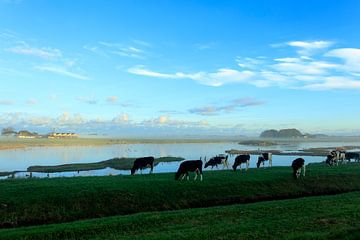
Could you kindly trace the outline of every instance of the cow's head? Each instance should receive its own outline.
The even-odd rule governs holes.
[[[175,174],[175,180],[178,180],[179,179],[181,175],[180,171],[177,171]]]

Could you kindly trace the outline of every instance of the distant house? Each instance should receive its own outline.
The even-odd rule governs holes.
[[[21,130],[23,131],[19,131],[17,134],[17,137],[20,138],[35,138],[39,135],[38,134],[34,133],[32,133],[26,130]]]
[[[74,133],[50,133],[48,136],[48,138],[77,138],[78,136],[78,134]]]

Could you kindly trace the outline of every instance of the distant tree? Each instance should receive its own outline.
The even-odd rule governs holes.
[[[277,130],[271,129],[272,130],[267,130],[262,132],[260,135],[261,138],[274,138],[279,137],[279,132]]]
[[[10,127],[5,127],[7,128],[3,128],[1,132],[1,135],[8,136],[14,134],[16,134],[16,130],[15,132],[14,128]]]

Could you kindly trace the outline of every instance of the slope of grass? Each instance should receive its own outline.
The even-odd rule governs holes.
[[[243,205],[236,205],[163,212],[142,213],[128,216],[119,216],[60,224],[4,230],[0,230],[0,238],[4,240],[9,239],[113,239],[217,239],[322,239],[360,239],[360,192],[355,192],[340,195],[302,198],[298,199],[263,202]]]
[[[28,167],[27,172],[37,172],[52,173],[56,172],[77,171],[81,171],[94,170],[103,169],[108,167],[119,170],[129,170],[131,169],[136,158],[113,158],[113,159],[92,163],[65,164],[61,165],[51,166],[32,166]],[[159,158],[155,158],[154,165],[156,165],[161,162],[182,161],[184,158],[176,157],[163,157]]]
[[[161,174],[126,176],[87,177],[43,179],[21,179],[0,181],[0,227],[13,227],[64,222],[109,216],[130,214],[149,211],[159,211],[216,206],[269,200],[273,200],[317,195],[332,194],[360,190],[360,164],[350,164],[332,168],[322,165],[312,165],[307,168],[307,178],[296,180],[292,179],[290,167],[276,167],[265,169],[251,169],[247,172],[219,171],[204,172],[204,182],[185,181],[181,182],[174,180],[174,174]]]

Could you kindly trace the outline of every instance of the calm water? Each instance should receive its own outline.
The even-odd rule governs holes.
[[[183,157],[186,159],[199,159],[200,156],[209,158],[230,149],[247,150],[259,149],[255,146],[248,146],[240,145],[235,142],[227,143],[193,143],[171,144],[126,144],[102,146],[60,147],[36,147],[24,149],[8,150],[4,150],[0,151],[0,172],[6,171],[25,170],[30,166],[35,165],[55,165],[71,163],[83,163],[96,162],[109,159],[116,157],[131,157],[152,156],[156,157],[173,156]],[[294,151],[314,147],[332,147],[348,145],[360,145],[360,142],[351,143],[347,142],[303,142],[301,143],[296,143],[266,147],[262,147],[261,150],[275,149],[285,151]],[[56,173],[50,174],[51,177],[62,176],[77,176],[129,174],[129,171],[124,171],[107,168],[108,169],[78,172]],[[179,162],[173,162],[171,163],[161,163],[155,167],[154,172],[176,172]],[[286,166],[290,165],[292,160],[299,156],[273,156],[273,166]],[[324,157],[304,157],[307,163],[323,161]],[[257,156],[251,156],[250,166],[255,167]],[[32,176],[44,177],[47,174],[37,173]],[[228,161],[232,164],[234,160],[235,156],[231,156]],[[26,173],[19,173],[17,177],[25,176]]]

